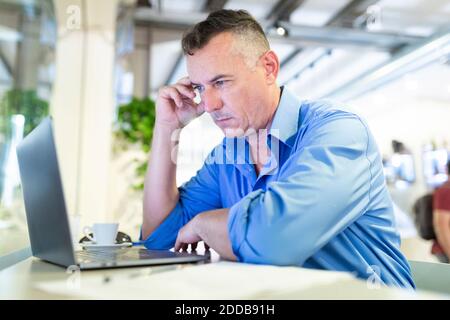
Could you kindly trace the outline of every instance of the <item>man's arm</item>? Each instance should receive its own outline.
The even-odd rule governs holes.
[[[179,231],[179,232],[175,246],[175,250],[179,250],[185,248],[187,244],[195,243],[202,240],[210,247],[214,250],[223,258],[235,261],[237,259],[233,252],[230,240],[228,234],[228,230],[227,226],[229,209],[219,209],[215,210],[207,211],[198,215],[189,223]]]
[[[297,149],[281,168],[278,180],[268,184],[266,189],[258,189],[250,193],[230,208],[228,220],[228,230],[234,253],[240,261],[248,263],[283,265],[301,265],[316,252],[363,214],[370,200],[371,174],[376,174],[380,177],[373,187],[378,189],[383,184],[381,162],[373,143],[369,146],[368,131],[359,118],[344,113],[328,117],[317,123],[303,137]]]
[[[156,103],[156,118],[150,158],[144,185],[143,218],[142,231],[142,238],[145,239],[160,225],[177,204],[179,197],[179,193],[176,184],[176,172],[177,146],[179,135],[179,131],[193,119],[200,115],[204,112],[202,104],[197,105],[192,101],[195,96],[189,78],[183,78],[173,85],[161,88]]]
[[[176,165],[172,158],[172,152],[175,160],[177,155],[176,142],[172,140],[178,140],[179,133],[175,131],[169,126],[156,124],[154,131],[150,158],[144,184],[144,201],[143,206],[144,212],[142,228],[142,238],[145,239],[157,228],[175,206],[179,197],[179,193],[176,184]],[[175,139],[171,139],[173,134]]]
[[[348,117],[340,120],[326,119],[304,138],[305,142],[284,165],[278,181],[272,182],[268,185],[266,190],[258,189],[250,193],[230,208],[205,212],[198,215],[179,231],[175,249],[184,249],[186,244],[203,240],[224,258],[245,262],[281,265],[296,265],[302,263],[315,252],[362,214],[369,201],[371,171],[369,157],[374,158],[376,152],[374,148],[368,151],[367,129],[357,117]],[[377,161],[375,172],[381,172],[381,161]]]

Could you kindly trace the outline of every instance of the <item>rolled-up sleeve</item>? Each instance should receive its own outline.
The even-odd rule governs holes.
[[[179,187],[179,200],[175,207],[157,229],[156,228],[148,238],[142,241],[146,248],[162,250],[169,249],[174,246],[179,230],[195,216],[199,213],[210,210],[221,208],[221,202],[219,186],[217,179],[217,164],[213,161],[216,149],[214,149],[208,157],[201,169],[196,174],[196,175],[183,185]]]
[[[348,114],[331,116],[317,123],[314,128],[309,128],[289,158],[280,169],[278,181],[268,184],[266,190],[256,190],[231,207],[229,212],[228,229],[233,251],[241,262],[282,265],[301,265],[311,256],[356,219],[364,213],[369,202],[371,183],[371,165],[368,155],[369,133],[365,125],[357,116]]]

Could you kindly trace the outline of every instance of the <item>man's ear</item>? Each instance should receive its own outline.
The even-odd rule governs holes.
[[[267,84],[271,84],[275,83],[277,78],[280,66],[278,57],[277,56],[275,52],[271,50],[269,50],[261,57],[262,59],[262,64],[265,71],[266,78]]]

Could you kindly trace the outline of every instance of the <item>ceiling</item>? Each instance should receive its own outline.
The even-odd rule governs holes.
[[[450,0],[398,0],[394,1],[380,0],[227,0],[152,0],[139,2],[139,6],[135,13],[135,23],[137,27],[152,30],[152,41],[149,68],[150,93],[155,92],[161,86],[175,81],[186,74],[184,58],[180,49],[180,40],[183,31],[191,25],[204,19],[212,8],[243,9],[248,10],[264,27],[272,47],[279,56],[281,63],[281,69],[279,77],[280,84],[288,85],[307,98],[319,98],[328,97],[350,99],[391,82],[403,79],[403,75],[440,61],[444,62],[450,54],[450,39],[445,37],[450,34]],[[441,78],[447,75],[449,66],[441,63],[439,67],[434,67],[428,74],[431,78]],[[433,61],[424,60],[430,52],[440,52],[440,56],[433,55]],[[448,92],[447,87],[439,91],[439,83],[435,91]],[[364,87],[356,85],[363,79]],[[372,77],[379,71],[383,76]]]

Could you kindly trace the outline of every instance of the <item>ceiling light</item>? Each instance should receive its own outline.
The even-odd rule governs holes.
[[[282,27],[277,27],[276,31],[278,35],[283,36],[287,35],[286,34],[286,29],[285,29]]]

